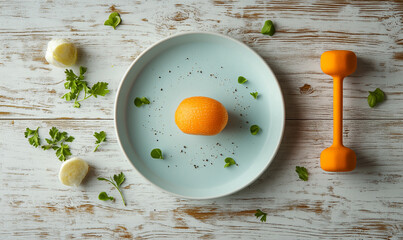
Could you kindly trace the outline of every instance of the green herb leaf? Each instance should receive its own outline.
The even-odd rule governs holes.
[[[275,31],[275,28],[273,22],[271,20],[267,20],[266,22],[265,20],[264,26],[262,28],[261,32],[262,34],[271,36],[274,35]]]
[[[368,99],[367,97],[368,104],[371,108],[375,107],[377,104],[383,102],[385,99],[385,94],[381,89],[377,88],[375,89],[377,90],[373,91],[374,92],[369,91]]]
[[[377,103],[383,102],[385,98],[385,94],[384,93],[381,89],[377,88],[376,89],[374,92],[376,96]]]
[[[260,216],[260,221],[262,222],[266,222],[266,219],[267,213],[262,212],[260,209],[257,209],[255,214],[256,218],[259,218]]]
[[[87,69],[86,67],[80,66],[79,70],[80,72],[80,78],[83,78],[81,80],[85,79],[84,78],[83,75],[86,73]]]
[[[114,175],[113,178],[111,176],[110,179],[98,177],[97,179],[101,181],[106,181],[110,183],[117,189],[121,196],[124,206],[126,206],[126,204],[122,193],[119,187],[125,181],[125,177],[123,173],[122,172],[118,175]]]
[[[370,107],[373,108],[377,103],[377,98],[375,93],[373,92],[369,92],[369,97],[368,95],[367,101]]]
[[[257,99],[258,97],[258,92],[252,92],[249,94],[255,98],[253,99]]]
[[[75,101],[73,107],[76,108],[80,108],[81,104],[79,102]]]
[[[106,133],[103,131],[102,131],[98,133],[96,132],[95,131],[93,136],[97,139],[95,143],[96,145],[97,143],[96,149],[95,147],[94,152],[96,151],[102,142],[106,141]]]
[[[134,105],[137,107],[140,107],[145,104],[150,104],[150,101],[145,97],[141,97],[143,98],[136,97],[134,101]]]
[[[225,159],[225,163],[226,163],[224,167],[224,168],[228,167],[232,165],[236,165],[236,163],[234,159],[229,157]]]
[[[56,150],[56,155],[59,159],[61,161],[65,161],[67,156],[71,156],[72,155],[70,151],[69,146],[66,144],[61,144],[60,147],[54,148],[52,149]]]
[[[50,134],[51,139],[46,138],[47,145],[42,146],[42,149],[47,150],[51,148],[56,151],[56,155],[59,159],[61,161],[65,161],[67,157],[72,155],[69,146],[64,143],[69,142],[73,142],[75,138],[72,136],[68,136],[68,132],[60,132],[56,127],[52,127],[49,131],[49,136]]]
[[[134,105],[137,107],[139,107],[143,105],[143,104],[140,98],[136,97],[134,101]]]
[[[80,66],[80,75],[78,76],[70,69],[66,69],[65,72],[66,76],[65,89],[69,89],[71,91],[61,96],[67,101],[74,100],[74,107],[79,109],[81,105],[79,102],[87,99],[93,95],[96,99],[98,95],[99,96],[105,96],[110,91],[107,89],[108,83],[104,82],[98,82],[90,88],[88,87],[87,82],[84,81],[85,77],[84,76],[87,70],[87,68]],[[84,91],[84,97],[78,101],[79,94]]]
[[[27,127],[25,133],[24,131],[25,138],[28,138],[29,143],[36,148],[39,146],[40,146],[40,141],[39,134],[38,132],[39,128],[38,126],[36,130],[32,130],[28,128]],[[29,137],[30,136],[32,137]]]
[[[250,131],[252,135],[256,135],[260,130],[260,127],[257,125],[253,125],[250,127]]]
[[[122,172],[118,175],[114,175],[113,178],[116,183],[116,184],[118,187],[125,181],[125,177],[123,173]]]
[[[108,87],[108,83],[104,82],[99,82],[95,84],[94,84],[90,90],[89,89],[88,93],[93,95],[96,99],[98,95],[103,96],[104,96],[108,93],[109,93]]]
[[[109,200],[114,201],[115,199],[111,196],[107,196],[109,195],[105,192],[101,192],[98,197],[99,199],[100,200],[105,201]]]
[[[164,159],[162,153],[162,151],[160,149],[156,148],[152,150],[151,153],[151,157],[155,159]]]
[[[239,84],[243,84],[248,81],[245,77],[241,76],[238,77],[238,82]]]
[[[104,25],[111,26],[112,26],[115,30],[117,26],[121,23],[121,19],[119,14],[118,12],[114,12],[110,14],[108,20],[107,19],[104,23]]]
[[[142,103],[145,104],[150,104],[150,102],[146,97],[142,97],[141,100]]]
[[[304,181],[307,181],[308,179],[308,172],[306,168],[304,167],[296,166],[296,172],[297,172],[300,179]]]

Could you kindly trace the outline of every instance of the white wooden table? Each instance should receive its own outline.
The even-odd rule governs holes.
[[[403,30],[403,3],[399,1],[205,1],[99,1],[12,1],[0,0],[0,170],[0,239],[90,239],[94,238],[111,239],[312,239],[403,239]],[[116,91],[124,72],[135,58],[151,44],[167,36],[185,31],[208,31],[222,33],[244,42],[264,57],[278,78],[286,101],[286,131],[280,150],[271,166],[255,183],[234,195],[214,200],[190,200],[178,198],[160,191],[145,180],[131,167],[118,146],[113,124],[113,108]],[[332,132],[332,80],[320,70],[319,60],[322,52],[334,49],[354,50],[358,57],[358,70],[344,81],[344,132],[345,144],[355,150],[358,158],[357,169],[350,173],[330,173],[322,171],[319,165],[319,153],[331,144]],[[111,92],[106,97],[86,100],[78,110],[60,97],[67,91],[63,88],[64,70],[47,64],[44,58],[47,42],[52,38],[69,38],[79,46],[79,64],[88,67],[87,78],[89,82],[107,81]],[[38,127],[43,141],[52,125],[77,138],[71,145],[72,154],[86,159],[92,168],[82,186],[76,189],[65,187],[58,180],[59,162],[52,151],[44,151],[30,146],[24,136],[25,127]],[[97,197],[100,191],[114,191],[112,187],[96,180],[97,176],[108,176],[123,171],[127,177],[123,191],[128,204],[125,208],[119,200],[115,202],[100,202]],[[376,108],[370,109],[366,100],[368,93],[378,87],[385,91],[387,100]],[[120,12],[123,22],[116,30],[102,24],[112,10]],[[263,36],[259,31],[266,19],[274,20],[277,32],[273,37]],[[108,141],[93,154],[94,142],[93,132],[106,130]],[[310,174],[308,182],[300,181],[294,169],[297,165],[306,167]],[[257,207],[268,213],[267,223],[262,223],[253,215]]]

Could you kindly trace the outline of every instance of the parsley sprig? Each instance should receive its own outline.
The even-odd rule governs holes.
[[[106,133],[103,131],[102,131],[98,133],[96,132],[95,131],[93,136],[97,139],[95,143],[96,144],[97,144],[96,148],[94,149],[94,153],[97,150],[101,143],[106,141]]]
[[[262,212],[260,209],[257,209],[255,214],[256,218],[259,218],[260,216],[260,221],[262,222],[266,222],[266,219],[267,213]]]
[[[72,142],[75,138],[72,136],[68,136],[68,132],[60,132],[56,127],[52,127],[49,132],[49,134],[51,137],[51,139],[45,139],[48,144],[43,146],[42,145],[42,149],[47,150],[51,148],[56,151],[56,155],[59,159],[61,161],[65,161],[67,156],[68,156],[72,155],[69,146],[64,143],[68,142]]]
[[[80,66],[80,72],[79,77],[74,73],[72,69],[65,69],[66,78],[65,89],[69,89],[71,91],[61,96],[68,101],[74,100],[74,107],[77,108],[81,107],[80,102],[85,100],[92,96],[96,98],[99,96],[104,96],[109,92],[108,87],[108,83],[104,82],[98,82],[90,88],[87,83],[84,79],[85,79],[84,75],[88,68]],[[78,100],[79,95],[84,90],[84,96],[82,99]]]
[[[39,134],[38,132],[39,128],[38,126],[36,130],[32,130],[28,128],[26,128],[26,130],[24,134],[26,139],[27,137],[29,142],[29,143],[36,148],[39,146],[40,146],[40,141]],[[30,136],[32,137],[29,137]]]
[[[102,177],[96,178],[101,181],[106,181],[112,184],[119,192],[121,196],[124,206],[126,206],[126,204],[122,193],[119,187],[121,186],[121,185],[125,180],[125,176],[122,172],[118,175],[114,175],[113,178],[111,176],[109,179],[105,178],[100,178]],[[99,199],[102,200],[109,200],[104,197],[109,196],[105,193],[104,195],[102,191],[99,196]],[[109,198],[111,200],[112,200],[110,196]],[[102,197],[101,195],[102,193]],[[104,199],[101,199],[102,198]]]

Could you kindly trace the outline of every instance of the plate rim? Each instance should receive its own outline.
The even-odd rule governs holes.
[[[285,119],[286,113],[284,97],[281,87],[276,76],[270,67],[264,59],[253,49],[242,41],[236,39],[220,33],[204,31],[192,31],[188,32],[185,32],[174,34],[159,40],[148,47],[139,55],[133,61],[127,69],[120,81],[116,94],[115,98],[114,109],[114,127],[118,142],[121,150],[125,156],[127,160],[139,175],[143,177],[147,182],[166,193],[179,197],[187,199],[195,199],[200,200],[221,198],[226,196],[231,195],[242,190],[253,183],[266,171],[273,161],[276,156],[278,152],[284,136],[285,126]],[[217,195],[211,196],[201,197],[197,197],[187,196],[172,192],[165,189],[152,182],[146,177],[135,167],[133,163],[129,158],[122,144],[118,130],[117,121],[117,108],[118,100],[121,90],[123,84],[129,73],[137,62],[154,47],[164,42],[172,39],[178,37],[188,35],[193,35],[198,34],[212,35],[216,37],[220,37],[237,43],[247,48],[258,58],[264,62],[268,69],[274,77],[275,81],[280,92],[282,106],[283,110],[282,122],[282,127],[280,136],[279,140],[272,157],[267,162],[265,166],[254,178],[247,182],[241,187],[237,188],[232,191]]]

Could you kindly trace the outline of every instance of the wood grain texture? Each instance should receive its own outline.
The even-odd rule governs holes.
[[[403,122],[395,120],[355,120],[345,121],[346,129],[344,133],[346,144],[356,151],[358,158],[358,168],[351,174],[324,173],[319,166],[319,153],[330,144],[331,130],[331,120],[289,120],[281,148],[275,160],[269,168],[255,183],[243,190],[230,196],[213,200],[189,200],[177,198],[161,191],[152,186],[137,173],[125,159],[116,142],[112,121],[108,120],[4,120],[0,122],[1,137],[0,156],[2,173],[0,177],[1,193],[0,237],[4,238],[124,238],[151,239],[160,238],[179,239],[210,239],[215,238],[234,239],[326,239],[400,239],[403,235],[403,166],[401,162],[403,151]],[[76,189],[65,187],[59,183],[57,176],[60,163],[53,152],[37,149],[29,145],[23,134],[26,126],[33,127],[40,126],[40,137],[45,137],[49,128],[55,126],[62,130],[66,130],[77,139],[71,144],[72,153],[87,160],[91,169],[83,185]],[[129,206],[125,208],[119,199],[114,203],[98,201],[98,192],[107,191],[117,196],[112,187],[95,179],[100,176],[108,176],[122,171],[128,176],[122,190]],[[93,153],[94,143],[93,132],[101,127],[108,133],[108,142],[99,148],[99,152]],[[294,171],[297,165],[306,166],[310,174],[309,182],[302,182]],[[268,213],[267,223],[261,223],[253,215],[257,207]]]
[[[0,0],[0,76],[0,210],[0,239],[293,239],[403,239],[403,109],[403,77],[403,1],[261,1],[257,0],[239,1],[118,1],[10,1]],[[122,76],[132,61],[151,44],[170,35],[189,31],[208,31],[222,33],[246,43],[264,58],[278,78],[285,98],[287,116],[285,136],[279,152],[268,170],[252,185],[233,195],[213,200],[190,200],[174,197],[155,188],[136,172],[122,154],[113,129],[113,108],[115,95]],[[358,162],[357,168],[353,173],[340,174],[323,172],[319,165],[319,153],[331,144],[332,80],[320,70],[319,61],[322,52],[334,49],[343,49],[355,51],[359,59],[357,71],[344,82],[345,144],[357,152]],[[70,38],[79,48],[79,65],[88,66],[87,78],[89,82],[107,81],[112,92],[105,97],[85,100],[79,110],[60,98],[64,93],[64,70],[47,64],[44,58],[47,43],[51,38]],[[77,138],[71,145],[73,155],[82,157],[90,163],[91,169],[82,186],[76,189],[65,187],[57,180],[60,163],[53,152],[34,149],[23,136],[26,127],[38,127],[43,140],[51,126],[55,126]],[[127,175],[123,191],[129,206],[124,207],[118,199],[115,203],[98,201],[99,192],[107,190],[117,196],[113,189],[104,183],[97,181],[96,177],[113,175],[122,171]],[[369,108],[366,101],[367,93],[378,87],[385,91],[387,100],[375,109]],[[122,15],[122,24],[115,30],[102,24],[113,10]],[[259,32],[266,19],[272,19],[278,32],[272,37],[264,36]],[[92,133],[105,130],[109,141],[93,153],[95,139]],[[311,175],[308,182],[299,181],[294,169],[297,165],[306,167]],[[253,215],[257,207],[268,213],[267,223],[261,223]]]
[[[402,86],[403,3],[399,1],[313,1],[208,1],[187,1],[183,5],[173,1],[156,2],[130,1],[120,1],[119,5],[89,1],[71,1],[64,3],[53,1],[43,1],[39,3],[19,1],[1,1],[1,20],[8,23],[0,25],[0,40],[3,45],[0,57],[0,74],[9,78],[0,82],[0,115],[6,119],[39,117],[46,118],[112,118],[114,98],[117,87],[127,67],[143,50],[156,41],[173,34],[190,31],[211,31],[225,34],[244,42],[258,52],[272,68],[282,86],[287,106],[287,119],[331,119],[331,112],[332,80],[320,70],[319,60],[322,52],[334,49],[354,50],[358,57],[358,70],[345,81],[345,119],[399,119],[403,117],[403,111],[399,106],[403,103]],[[87,80],[92,83],[102,80],[110,83],[111,93],[101,100],[89,99],[79,111],[60,98],[65,92],[63,85],[64,77],[63,69],[56,68],[47,64],[44,58],[47,43],[51,38],[67,37],[78,45],[80,54],[78,65],[88,66]],[[376,111],[367,107],[366,99],[368,92],[378,87],[386,91],[387,101]],[[117,31],[102,25],[112,8],[120,12],[123,20]],[[261,35],[260,30],[263,23],[268,17],[274,21],[277,32],[273,37]],[[301,94],[299,89],[306,84],[312,86],[313,91],[309,94]]]

